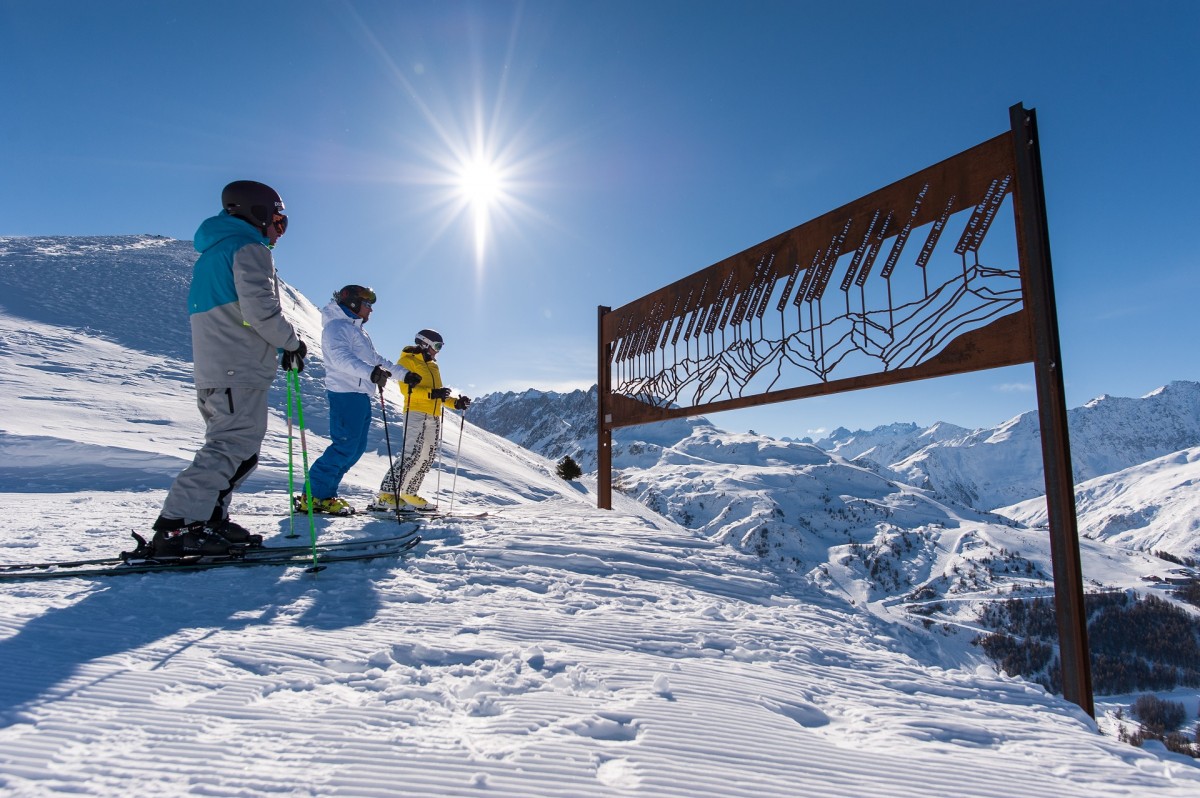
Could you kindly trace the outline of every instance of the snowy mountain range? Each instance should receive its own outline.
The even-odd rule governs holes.
[[[229,793],[233,794],[612,795],[1191,795],[1200,785],[1196,761],[1152,743],[1138,750],[1117,739],[1136,725],[1127,713],[1135,692],[1098,696],[1096,722],[1031,680],[1001,674],[982,646],[984,609],[1015,597],[1031,603],[1052,596],[1050,549],[1034,490],[1041,477],[1035,425],[1023,415],[991,431],[898,424],[811,443],[723,431],[702,418],[621,430],[616,437],[617,510],[595,510],[594,478],[565,482],[554,475],[555,460],[569,454],[594,471],[595,394],[529,392],[483,396],[451,424],[430,490],[442,504],[489,509],[487,519],[426,525],[427,541],[411,561],[264,580],[259,568],[207,574],[0,584],[0,786],[16,795]],[[152,236],[0,239],[0,553],[6,562],[93,557],[121,545],[112,527],[148,528],[171,479],[190,458],[202,432],[192,393],[185,301],[192,245]],[[1081,558],[1089,593],[1150,595],[1196,618],[1171,588],[1197,554],[1197,383],[1178,382],[1139,400],[1100,399],[1071,413],[1079,483]],[[260,469],[235,498],[234,515],[274,543],[295,529],[285,514],[289,443],[282,380],[276,381]],[[316,306],[285,284],[285,310],[312,346],[302,385],[311,457],[323,450],[327,421]],[[359,505],[372,495],[387,464],[382,422],[376,417],[370,450],[343,483],[343,495]],[[376,535],[394,520],[328,519],[321,536]],[[1162,693],[1184,705],[1191,726],[1200,712],[1200,686],[1183,683]],[[142,752],[157,745],[162,757],[149,792]],[[316,776],[310,787],[297,784],[297,769]]]
[[[1200,524],[1195,513],[1179,508],[1191,506],[1188,487],[1200,484],[1195,454],[1200,446],[1200,382],[1176,381],[1137,399],[1103,396],[1068,412],[1073,468],[1080,486],[1078,497],[1081,534],[1101,540],[1119,535],[1122,546],[1200,558]],[[898,483],[920,488],[946,501],[984,511],[994,511],[1024,523],[1044,524],[1044,489],[1037,413],[1030,411],[992,429],[968,430],[942,421],[925,429],[910,423],[894,423],[868,431],[839,428],[817,442],[762,439],[762,445],[779,452],[808,445]],[[472,419],[481,426],[556,461],[569,454],[587,471],[595,468],[596,394],[594,389],[563,394],[533,391],[487,395],[472,407]],[[691,435],[701,440],[711,425],[702,418],[618,430],[614,436],[614,467],[620,471],[651,467],[672,447],[688,448]],[[1100,477],[1109,488],[1098,491],[1089,486]],[[1147,470],[1158,476],[1148,480]]]

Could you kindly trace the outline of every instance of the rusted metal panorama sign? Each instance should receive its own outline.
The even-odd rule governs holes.
[[[1009,222],[1006,241],[994,247],[990,233],[1001,213],[1011,214],[1014,169],[1011,134],[1004,134],[602,315],[601,340],[608,350],[609,415],[605,423],[615,427],[755,405],[1031,361],[1033,353],[1028,324],[1023,318],[1021,277]]]
[[[1056,562],[1065,558],[1063,578],[1081,584],[1059,349],[1035,113],[1017,104],[1010,109],[1011,130],[615,309],[600,307],[598,364],[599,504],[611,508],[611,432],[624,426],[1025,363],[1034,363],[1039,405]],[[1086,708],[1091,711],[1090,681],[1073,692],[1087,691]]]

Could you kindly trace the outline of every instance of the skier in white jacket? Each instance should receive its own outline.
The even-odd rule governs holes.
[[[329,402],[331,444],[314,463],[309,472],[313,512],[344,515],[353,513],[355,509],[337,495],[341,480],[365,453],[372,414],[372,396],[378,390],[382,390],[393,375],[411,385],[420,383],[420,375],[409,372],[377,352],[363,327],[369,318],[377,298],[373,289],[353,284],[341,288],[323,310],[322,346],[326,371],[325,383]],[[306,496],[302,494],[294,498],[295,507],[300,513],[308,510]]]

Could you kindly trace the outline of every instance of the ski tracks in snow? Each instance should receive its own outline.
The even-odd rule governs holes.
[[[1200,783],[1195,774],[1095,733],[1088,718],[1036,688],[986,672],[945,671],[920,665],[872,619],[814,590],[784,587],[752,558],[705,540],[622,501],[610,514],[565,499],[508,509],[496,518],[428,522],[420,545],[408,559],[341,564],[313,577],[297,569],[151,575],[4,586],[0,652],[0,787],[13,796],[81,795],[570,796],[958,795],[1125,795],[1132,784],[1153,784],[1157,795],[1185,795]],[[43,541],[75,556],[93,549],[85,524],[64,511]],[[112,496],[109,512],[156,504],[157,495]],[[1,497],[11,518],[23,497]],[[87,496],[78,503],[95,510],[100,498]],[[3,548],[13,559],[31,550]]]

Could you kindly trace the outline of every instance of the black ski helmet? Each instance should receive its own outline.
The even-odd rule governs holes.
[[[272,222],[276,213],[283,217],[279,225],[281,235],[286,230],[287,218],[284,214],[285,206],[279,194],[271,187],[259,182],[247,180],[239,180],[228,184],[222,191],[222,206],[230,215],[243,219],[258,228],[263,235],[267,236],[267,228]]]
[[[377,300],[376,294],[371,288],[354,284],[350,284],[343,287],[333,295],[334,301],[358,314],[363,302],[373,306]]]
[[[440,333],[435,330],[429,329],[423,329],[416,334],[415,339],[416,345],[434,352],[438,352],[443,346],[443,339]]]

